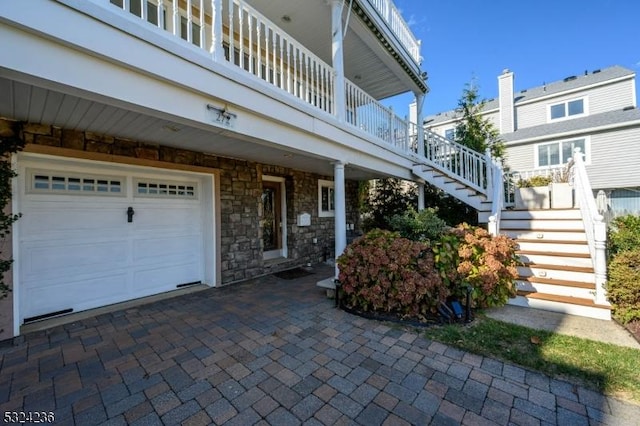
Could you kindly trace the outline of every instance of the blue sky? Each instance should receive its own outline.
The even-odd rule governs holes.
[[[515,73],[515,90],[534,87],[570,76],[614,65],[624,66],[640,74],[640,0],[394,0],[415,34],[422,42],[423,70],[428,71],[430,92],[425,99],[424,115],[455,109],[464,87],[475,78],[482,98],[489,99],[497,96],[497,77],[506,67]],[[405,116],[414,95],[407,94],[382,103],[392,106],[398,115]],[[640,85],[636,76],[636,92],[640,89]]]

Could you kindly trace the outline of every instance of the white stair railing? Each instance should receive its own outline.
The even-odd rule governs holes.
[[[490,185],[490,173],[491,163],[487,161],[485,155],[465,146],[450,140],[435,133],[425,129],[424,134],[424,159],[426,164],[438,170],[459,181],[469,187],[488,197],[491,195],[489,191]]]
[[[584,225],[591,257],[594,268],[596,285],[595,296],[595,303],[604,305],[608,304],[606,296],[605,285],[607,278],[606,251],[606,225],[602,216],[598,212],[592,188],[589,180],[584,161],[580,148],[576,148],[572,159],[569,164],[570,170],[570,182],[574,187],[576,201],[579,205]]]

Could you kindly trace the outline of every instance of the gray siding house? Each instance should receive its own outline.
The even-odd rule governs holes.
[[[506,145],[506,161],[511,171],[539,173],[566,163],[574,148],[579,147],[585,154],[585,159],[591,184],[595,192],[604,191],[610,212],[615,215],[640,212],[640,113],[636,101],[635,71],[619,66],[569,76],[563,80],[515,91],[514,72],[506,70],[498,77],[499,96],[486,102],[483,115],[495,125]],[[424,121],[426,128],[445,137],[452,137],[458,118],[456,111],[448,111],[426,117]]]

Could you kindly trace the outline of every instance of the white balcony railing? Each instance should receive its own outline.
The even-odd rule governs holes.
[[[259,12],[241,0],[188,0],[184,2],[176,0],[159,0],[157,4],[142,0],[103,0],[104,3],[110,3],[138,17],[143,25],[152,24],[174,35],[177,43],[188,43],[195,46],[212,61],[225,61],[294,96],[304,102],[328,114],[339,116],[337,108],[345,108],[345,122],[404,152],[409,152],[409,142],[408,121],[396,116],[392,110],[385,107],[353,83],[345,80],[345,106],[338,106],[336,100],[336,81],[334,69]],[[398,18],[391,18],[398,28],[403,27],[398,22],[402,19],[392,3],[384,6],[391,17],[397,14]],[[413,43],[414,48],[419,49],[419,44]]]
[[[409,148],[408,139],[408,122],[395,115],[392,110],[382,105],[350,81],[346,80],[346,122],[385,142],[390,144],[406,152]]]
[[[419,64],[421,62],[420,47],[421,43],[415,37],[404,19],[392,0],[368,0],[371,5],[375,8],[401,43],[409,53],[414,60]]]
[[[229,35],[225,38],[225,59],[245,70],[310,104],[330,114],[334,112],[333,106],[334,74],[332,67],[320,59],[256,10],[242,1],[232,0],[224,0],[223,11],[223,26],[227,27]]]

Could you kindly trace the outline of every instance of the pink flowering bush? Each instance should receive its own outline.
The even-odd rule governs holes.
[[[397,315],[404,318],[408,317],[425,320],[436,312],[436,307],[439,302],[444,301],[449,294],[435,267],[433,253],[427,243],[401,238],[398,233],[379,230],[373,230],[349,245],[337,261],[339,268],[339,279],[342,291],[341,300],[346,307],[365,312],[383,312]]]

